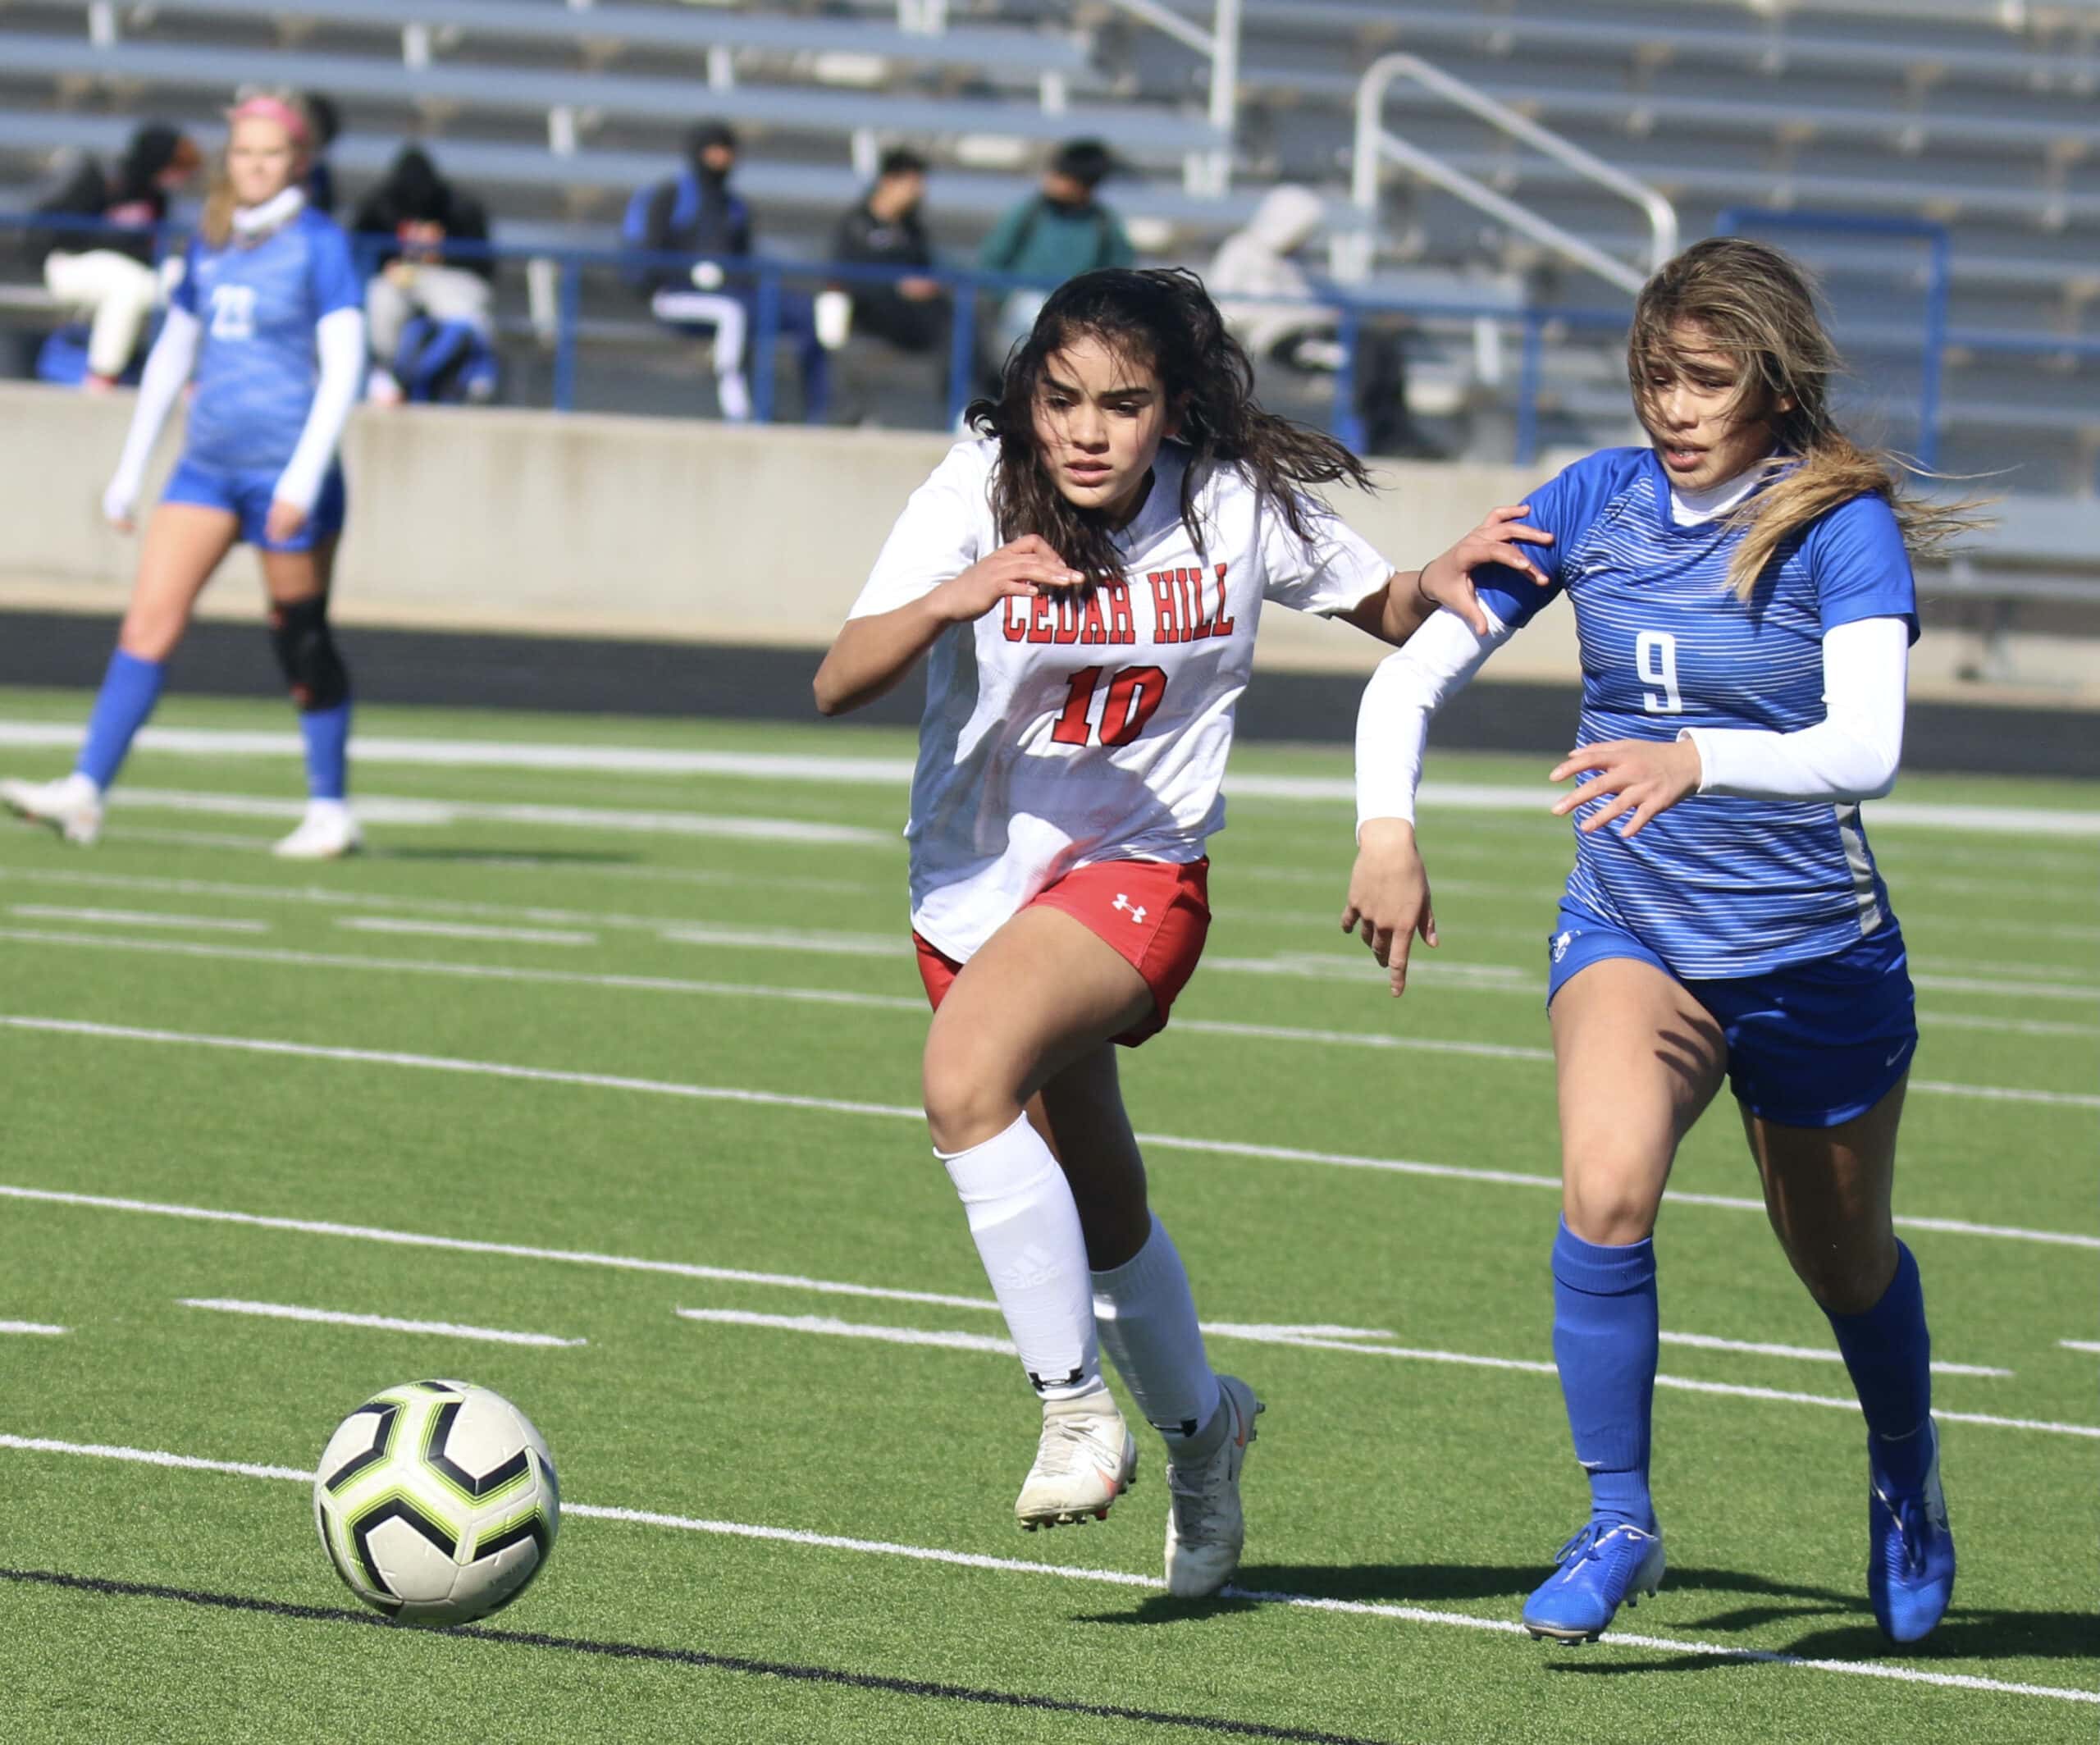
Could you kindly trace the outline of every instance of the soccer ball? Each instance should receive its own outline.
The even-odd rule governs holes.
[[[324,1546],[342,1580],[361,1601],[401,1623],[442,1628],[486,1616],[515,1599],[547,1561],[558,1530],[559,1506],[556,1473],[545,1441],[520,1410],[492,1391],[454,1380],[408,1382],[378,1393],[343,1419],[322,1453],[313,1490],[316,1525]]]

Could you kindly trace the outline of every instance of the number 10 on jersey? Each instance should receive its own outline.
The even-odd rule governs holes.
[[[1162,701],[1166,675],[1156,665],[1121,668],[1111,676],[1100,715],[1099,743],[1112,747],[1128,744],[1138,737]],[[1052,742],[1083,747],[1089,742],[1093,701],[1104,673],[1100,666],[1089,666],[1071,674],[1067,700],[1052,730]]]

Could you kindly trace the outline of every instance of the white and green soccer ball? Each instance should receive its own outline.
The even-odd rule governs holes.
[[[496,1393],[453,1380],[408,1382],[378,1393],[346,1417],[326,1444],[313,1490],[317,1526],[324,1546],[342,1580],[363,1601],[401,1623],[443,1628],[484,1617],[514,1600],[546,1564],[558,1531],[559,1505],[556,1473],[546,1442],[523,1413]]]

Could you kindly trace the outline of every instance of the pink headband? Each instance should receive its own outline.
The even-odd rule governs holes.
[[[291,105],[272,96],[259,94],[243,98],[227,114],[231,123],[247,116],[272,120],[284,128],[294,144],[303,148],[309,144],[309,128],[304,118]]]

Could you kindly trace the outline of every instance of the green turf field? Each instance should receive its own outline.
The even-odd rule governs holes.
[[[1217,1361],[1270,1402],[1244,1487],[1251,1531],[1240,1597],[1186,1607],[1157,1592],[1165,1499],[1157,1450],[1108,1523],[1025,1537],[1010,1509],[1034,1446],[1035,1406],[1011,1359],[972,1344],[1002,1334],[951,1190],[914,1116],[924,1013],[904,935],[900,782],[783,758],[905,758],[909,737],[870,731],[372,710],[358,778],[373,852],[315,870],[267,858],[299,793],[295,760],[211,736],[137,756],[101,847],[80,853],[19,826],[0,832],[7,1141],[0,1190],[0,1322],[66,1329],[0,1334],[0,1738],[29,1741],[378,1739],[425,1734],[538,1739],[1152,1741],[1224,1735],[1409,1741],[2089,1741],[2096,1724],[2094,1352],[2093,1187],[2100,1100],[2100,793],[2068,783],[1906,779],[1874,835],[1910,941],[1924,1020],[1897,1195],[1934,1315],[1947,1481],[1963,1561],[1953,1613],[1927,1647],[1888,1652],[1865,1606],[1863,1433],[1826,1328],[1768,1236],[1733,1116],[1717,1108],[1687,1145],[1659,1236],[1665,1332],[1768,1347],[1666,1344],[1655,1469],[1673,1564],[1664,1592],[1596,1647],[1549,1651],[1511,1624],[1586,1503],[1550,1370],[1547,1276],[1556,1163],[1541,948],[1568,846],[1539,810],[1426,808],[1423,834],[1444,939],[1400,1006],[1336,924],[1351,843],[1346,800],[1288,796],[1274,778],[1345,779],[1345,754],[1246,747],[1215,867],[1210,953],[1165,1035],[1125,1063],[1159,1206],[1189,1263]],[[477,1637],[359,1626],[313,1533],[305,1470],[340,1414],[382,1385],[460,1375],[516,1400],[552,1444],[568,1512],[545,1577]],[[71,754],[30,729],[80,719],[83,696],[0,692],[0,769],[55,774]],[[673,768],[545,769],[471,755],[477,742],[714,753]],[[587,1341],[541,1347],[188,1306],[199,1299],[396,1318]],[[176,701],[160,726],[287,734],[281,708]],[[1545,761],[1442,757],[1433,780],[1536,784]],[[842,1336],[839,1327],[968,1335],[947,1345]]]

